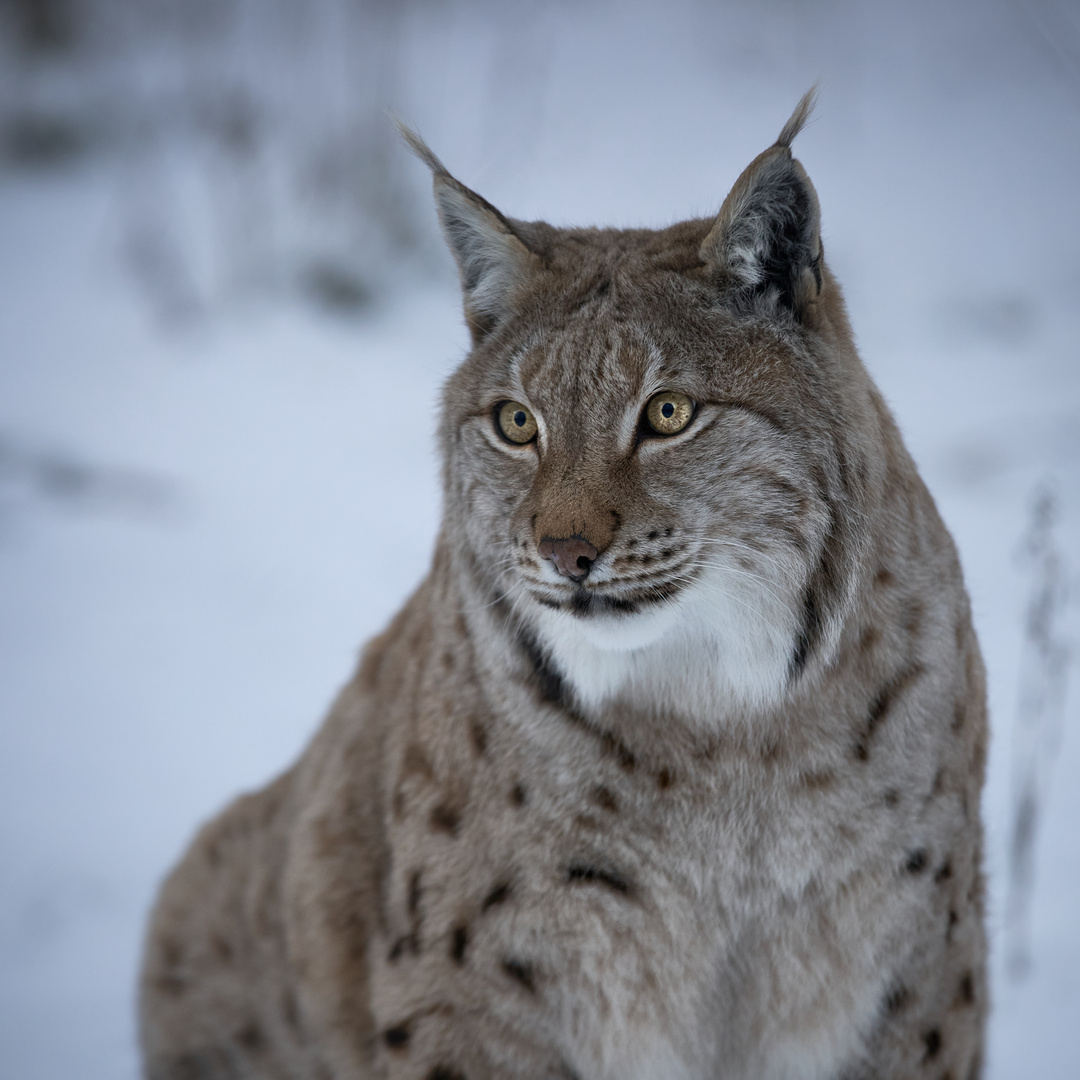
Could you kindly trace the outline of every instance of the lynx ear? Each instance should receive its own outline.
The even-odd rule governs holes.
[[[508,219],[486,200],[457,181],[415,132],[398,122],[399,131],[412,150],[432,171],[435,196],[440,220],[445,236],[457,263],[463,290],[466,316],[475,341],[489,333],[508,310],[512,293],[528,276],[537,260],[516,232]]]
[[[746,299],[765,301],[769,306],[782,305],[800,317],[822,288],[818,200],[813,187],[801,164],[793,157],[789,146],[807,120],[813,108],[816,90],[812,88],[802,99],[774,145],[756,158],[743,172],[723,204],[714,225],[700,248],[700,257],[726,284],[733,284]]]

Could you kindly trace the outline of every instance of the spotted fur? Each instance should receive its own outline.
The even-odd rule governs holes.
[[[805,100],[777,143],[747,167],[716,218],[649,230],[562,229],[507,218],[454,179],[414,135],[407,135],[432,170],[441,218],[460,267],[473,350],[446,385],[441,425],[445,511],[430,573],[363,661],[299,763],[265,790],[242,799],[205,827],[162,889],[148,939],[140,998],[145,1075],[152,1080],[231,1078],[653,1080],[970,1080],[978,1076],[987,1001],[979,804],[986,743],[983,670],[954,547],[880,397],[857,356],[838,287],[822,257],[815,190],[789,148],[811,104]],[[659,438],[642,421],[646,401],[660,389],[688,394],[697,410],[685,431]],[[499,436],[495,413],[504,401],[522,402],[538,420],[536,441],[518,446]],[[542,543],[570,552],[561,571]]]

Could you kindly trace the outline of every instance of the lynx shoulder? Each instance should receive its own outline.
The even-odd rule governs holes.
[[[987,999],[979,814],[986,739],[983,670],[954,546],[854,346],[839,288],[822,255],[817,194],[789,147],[811,108],[808,95],[774,144],[743,171],[715,218],[651,230],[563,229],[507,217],[454,178],[414,134],[405,135],[432,172],[439,217],[459,267],[473,349],[445,387],[440,428],[446,506],[430,573],[383,635],[368,645],[359,669],[301,759],[288,773],[206,825],[163,887],[150,927],[141,986],[141,1035],[147,1078],[408,1078],[418,1080],[697,1078],[835,1080],[978,1077]]]

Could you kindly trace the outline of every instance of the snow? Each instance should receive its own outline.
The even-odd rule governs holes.
[[[61,171],[0,171],[0,909],[0,1076],[32,1080],[135,1077],[133,985],[145,919],[156,885],[197,825],[235,793],[261,784],[298,754],[367,637],[378,631],[424,573],[440,513],[433,435],[440,384],[467,348],[449,260],[388,266],[379,300],[354,317],[329,316],[288,291],[227,298],[193,321],[163,324],[120,260],[132,172],[122,156],[103,152]],[[638,7],[599,1],[492,15],[481,4],[413,6],[401,25],[403,66],[395,105],[459,177],[513,216],[575,223],[656,224],[714,210],[742,166],[773,139],[806,86],[821,78],[819,113],[795,145],[821,196],[827,255],[845,290],[863,356],[891,404],[960,549],[990,676],[993,741],[985,802],[994,982],[988,1078],[1070,1078],[1080,1057],[1080,764],[1075,667],[1038,833],[1028,976],[1016,981],[1004,969],[1004,942],[1014,725],[1030,573],[1017,558],[1037,484],[1053,478],[1061,517],[1055,539],[1075,579],[1080,542],[1080,267],[1074,254],[1080,233],[1080,73],[1065,7],[981,3],[708,5],[684,0]],[[435,213],[421,202],[417,228],[430,241]],[[1075,604],[1061,633],[1076,641]]]

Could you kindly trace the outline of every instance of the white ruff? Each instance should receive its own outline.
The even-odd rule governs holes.
[[[622,695],[638,704],[669,708],[709,721],[734,708],[763,707],[776,703],[787,684],[798,625],[791,587],[781,576],[767,582],[732,568],[713,566],[671,601],[642,614],[581,617],[544,608],[536,612],[541,641],[584,707],[596,706]]]

